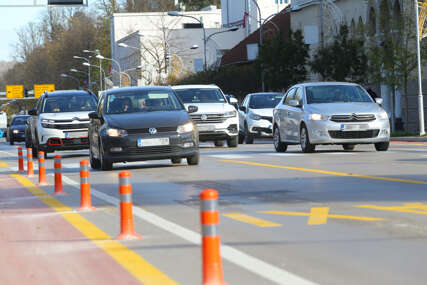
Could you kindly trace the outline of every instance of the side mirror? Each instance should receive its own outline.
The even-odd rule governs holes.
[[[229,99],[229,103],[232,104],[237,104],[238,102],[238,100],[237,99],[232,97],[232,98]]]
[[[240,106],[239,109],[244,112],[248,111],[247,110],[245,106]]]
[[[289,103],[290,106],[295,107],[301,107],[301,106],[297,100],[290,100]]]
[[[99,119],[98,113],[96,112],[92,112],[88,114],[89,118],[92,119]]]
[[[188,113],[194,113],[198,111],[198,107],[196,106],[191,105],[189,106],[188,107]]]
[[[32,109],[28,111],[28,114],[32,116],[38,115],[37,114],[37,110],[36,109]]]
[[[381,98],[375,98],[375,102],[380,105],[384,104],[383,103],[383,99]]]

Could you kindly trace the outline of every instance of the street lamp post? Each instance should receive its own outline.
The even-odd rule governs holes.
[[[99,54],[95,57],[101,60],[106,59],[104,60],[109,60],[115,63],[116,64],[117,64],[119,71],[119,87],[121,87],[121,69],[120,65],[118,61],[112,58],[107,58]]]
[[[101,63],[101,59],[99,59],[99,70],[100,68],[99,78],[101,86],[101,90],[102,88],[102,71],[101,73],[102,68]],[[97,48],[96,50],[83,50],[84,53],[91,53],[96,55],[100,55],[100,52]]]
[[[88,76],[89,79],[87,80],[91,80],[90,79],[90,78],[87,72],[82,71],[75,69],[70,69],[70,72],[77,73],[82,73]],[[90,81],[88,82],[89,90],[90,88]],[[90,69],[90,66],[89,67]]]
[[[105,90],[105,83],[103,88],[102,77],[103,75],[105,79],[105,73],[103,69],[101,67],[100,70],[100,80],[101,78],[100,85],[100,90],[101,92],[104,88]],[[98,68],[98,66],[89,64],[90,63],[85,62],[81,64],[85,65],[83,66],[88,66],[89,68],[89,66]]]
[[[59,75],[63,78],[71,78],[76,81],[78,86],[78,90],[80,90],[80,80],[79,82],[78,78],[75,77],[67,74],[62,73],[62,74]]]
[[[422,90],[422,86],[421,65],[420,44],[420,34],[419,21],[418,0],[414,0],[415,6],[416,20],[416,24],[417,54],[418,76],[418,92],[419,124],[419,134],[421,135],[425,135],[424,116],[423,97]]]
[[[91,89],[91,69],[89,65],[88,72],[88,77],[89,85],[89,89]],[[92,57],[89,56],[89,58],[81,57],[79,56],[73,56],[73,58],[78,59],[82,59],[86,61],[88,63],[90,63],[90,60],[88,59]]]

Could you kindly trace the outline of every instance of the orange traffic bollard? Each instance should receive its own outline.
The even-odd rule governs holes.
[[[89,162],[86,160],[84,160],[80,162],[80,183],[81,199],[80,208],[77,210],[81,211],[96,210],[96,208],[92,206],[91,199],[90,189],[90,185],[88,180],[89,176]]]
[[[33,161],[32,148],[27,148],[27,176],[29,177],[33,177],[34,175],[33,165]]]
[[[46,178],[45,161],[44,157],[44,153],[45,152],[42,151],[38,152],[38,156],[39,174],[39,185],[46,185],[48,184]]]
[[[18,167],[18,172],[22,172],[26,171],[24,169],[24,167],[23,152],[22,147],[18,147],[18,163],[19,169]]]
[[[204,189],[200,195],[201,203],[201,214],[202,236],[202,247],[203,285],[226,285],[223,278],[223,272],[220,251],[220,238],[218,234],[217,226],[219,223],[219,213],[217,209],[218,201],[218,191],[211,189]]]
[[[120,203],[121,227],[121,233],[117,237],[118,240],[122,240],[124,239],[128,240],[133,239],[140,239],[143,237],[135,233],[134,228],[134,224],[132,208],[132,188],[130,184],[130,178],[131,174],[127,171],[122,171],[119,175],[119,181]]]
[[[61,168],[62,168],[61,161],[61,156],[59,155],[55,155],[54,158],[54,179],[55,183],[54,188],[54,195],[60,194],[64,195],[62,183],[62,177]]]

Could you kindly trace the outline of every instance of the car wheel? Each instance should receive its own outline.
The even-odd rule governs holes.
[[[309,138],[307,129],[305,125],[304,124],[301,128],[300,133],[300,142],[302,150],[305,153],[310,153],[314,151],[315,149],[315,145],[311,144]]]
[[[181,164],[182,160],[181,158],[171,158],[171,162],[174,164]]]
[[[276,151],[279,152],[286,152],[287,148],[287,144],[286,144],[282,142],[280,137],[280,133],[277,127],[275,127],[273,133],[273,143]]]
[[[379,143],[375,143],[374,146],[375,144],[375,149],[378,151],[387,151],[389,147],[389,142],[381,142]]]
[[[220,147],[224,146],[224,141],[215,141],[214,143],[216,147]]]
[[[198,165],[199,163],[199,153],[196,154],[192,156],[188,157],[187,156],[187,161],[188,165]]]
[[[113,164],[110,160],[105,157],[104,151],[102,146],[100,143],[100,168],[103,170],[107,170],[105,171],[112,170],[113,166]]]
[[[90,160],[90,164],[92,169],[99,169],[100,167],[100,163],[99,159],[96,159],[93,155],[92,149],[90,148],[89,152]]]
[[[348,151],[352,151],[354,150],[356,145],[352,144],[344,144],[342,145],[344,150]]]
[[[227,146],[231,148],[234,148],[238,146],[238,136],[234,136],[227,139]]]
[[[254,140],[254,137],[252,133],[250,133],[248,128],[246,124],[245,126],[245,140],[246,144],[253,144]]]
[[[244,134],[240,133],[239,134],[238,139],[238,143],[241,144],[245,143],[244,142],[245,137]]]
[[[36,159],[38,156],[38,151],[39,151],[36,145],[34,144],[33,143],[32,150],[33,159]]]

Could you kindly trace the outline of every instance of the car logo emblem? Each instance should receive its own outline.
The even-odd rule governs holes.
[[[201,120],[205,121],[206,120],[208,119],[208,116],[204,114],[202,115],[201,116]]]
[[[155,128],[149,128],[149,132],[151,135],[155,135],[157,133],[157,129]]]

